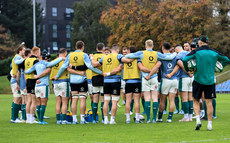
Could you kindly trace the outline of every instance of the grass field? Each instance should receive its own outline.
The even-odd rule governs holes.
[[[52,142],[111,142],[180,142],[184,143],[195,142],[230,142],[230,94],[222,94],[217,96],[217,114],[218,118],[213,121],[213,131],[206,131],[207,121],[203,121],[202,124],[203,126],[199,132],[194,130],[195,125],[195,121],[186,123],[179,123],[178,120],[182,118],[182,115],[174,115],[173,119],[173,123],[165,123],[167,122],[152,124],[135,124],[132,120],[132,124],[125,124],[124,105],[118,109],[118,113],[116,119],[117,125],[106,125],[99,123],[95,125],[91,123],[87,125],[56,125],[55,112],[55,98],[53,94],[51,94],[49,100],[46,115],[52,118],[45,120],[49,123],[48,125],[26,124],[16,124],[10,123],[10,107],[12,100],[12,95],[0,95],[0,106],[1,104],[0,113],[0,143],[9,142],[33,142],[33,143],[37,142],[41,143]],[[88,98],[87,105],[89,109],[90,101]],[[163,116],[164,121],[166,121],[167,115]],[[132,114],[132,119],[134,116]]]

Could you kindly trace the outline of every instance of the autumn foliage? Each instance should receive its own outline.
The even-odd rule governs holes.
[[[208,7],[208,0],[200,0],[199,2],[193,1],[181,1],[177,0],[163,1],[162,2],[146,0],[141,1],[133,0],[128,1],[118,1],[118,5],[109,9],[109,10],[103,12],[101,17],[100,22],[104,24],[111,29],[111,34],[108,38],[108,45],[117,44],[121,46],[135,46],[139,49],[143,49],[143,47],[145,40],[150,39],[154,40],[155,49],[160,49],[163,42],[167,41],[174,45],[178,44],[182,44],[187,41],[192,41],[192,39],[206,33],[204,26],[208,23],[212,13]],[[149,5],[151,2],[151,6]]]
[[[6,29],[1,25],[0,26],[0,54],[1,52],[0,57],[1,60],[9,57],[14,55],[16,50],[16,40],[13,40],[10,34],[11,33],[8,33]]]

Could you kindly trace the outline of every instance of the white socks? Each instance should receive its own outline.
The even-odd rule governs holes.
[[[196,124],[200,124],[201,122],[200,121],[200,117],[198,116],[196,116]]]
[[[139,118],[139,114],[141,113],[136,113],[135,118],[136,116],[136,121],[137,121],[141,120]]]
[[[212,121],[208,121],[208,126],[209,124],[212,125]]]
[[[31,121],[29,120],[30,118],[29,119],[30,115],[30,114],[26,114],[26,117],[27,121]]]
[[[75,122],[77,122],[77,115],[72,115],[74,123]]]
[[[85,120],[84,116],[86,116],[84,114],[80,114],[81,120],[82,121],[84,122]]]
[[[104,122],[108,122],[108,116],[104,116]]]
[[[111,122],[115,122],[115,116],[111,116]]]
[[[130,121],[130,113],[126,113],[126,121]]]
[[[189,119],[192,119],[193,114],[189,114]]]
[[[32,123],[35,119],[34,114],[30,114],[31,116],[31,121]]]
[[[188,119],[188,114],[184,114],[184,119],[188,120],[186,119]]]

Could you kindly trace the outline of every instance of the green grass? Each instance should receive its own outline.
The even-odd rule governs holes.
[[[0,94],[10,94],[11,92],[10,82],[8,81],[7,76],[0,76]]]
[[[48,125],[26,124],[16,124],[10,123],[10,108],[12,100],[12,95],[0,95],[0,130],[0,143],[9,142],[34,142],[42,143],[53,142],[100,142],[187,142],[230,142],[230,94],[217,95],[217,114],[218,118],[213,121],[213,131],[206,131],[207,121],[203,121],[202,124],[203,126],[199,132],[194,130],[195,125],[195,121],[186,123],[179,123],[178,120],[182,118],[182,115],[177,115],[177,114],[173,116],[173,123],[165,123],[167,122],[152,124],[135,124],[132,120],[132,124],[125,124],[124,106],[118,108],[118,113],[116,117],[117,125],[104,125],[100,123],[96,124],[80,125],[56,125],[55,112],[55,98],[53,94],[51,94],[49,100],[47,108],[46,115],[47,116],[51,117],[51,119],[47,119]],[[167,115],[164,115],[162,120],[166,121]],[[90,101],[88,98],[87,106],[89,107]],[[79,114],[79,108],[78,110],[78,116]],[[132,114],[132,119],[134,116]],[[79,115],[78,118],[79,121]]]

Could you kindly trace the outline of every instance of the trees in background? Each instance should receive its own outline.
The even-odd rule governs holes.
[[[195,37],[199,36],[206,33],[204,27],[210,19],[211,15],[210,9],[208,9],[208,0],[203,0],[199,2],[185,1],[172,0],[159,2],[160,1],[152,1],[151,6],[150,5],[150,0],[144,0],[140,1],[132,0],[128,0],[126,1],[118,1],[118,5],[108,10],[103,12],[100,22],[104,24],[111,29],[110,32],[111,34],[108,38],[108,44],[111,45],[116,43],[122,46],[129,46],[134,45],[139,49],[143,49],[144,44],[145,40],[149,39],[153,39],[155,47],[155,49],[160,49],[163,42],[167,41],[172,43],[174,45],[178,44],[182,44],[186,41],[191,41]]]
[[[109,35],[109,29],[107,26],[106,28],[104,24],[99,23],[101,12],[108,9],[111,6],[108,0],[86,0],[78,2],[80,1],[74,3],[73,7],[74,11],[74,18],[72,22],[71,21],[71,25],[73,29],[71,33],[71,37],[72,45],[75,45],[76,41],[81,40],[85,42],[85,50],[86,52],[95,51],[96,44],[99,42],[107,43],[107,38]]]
[[[33,45],[33,9],[32,0],[1,0],[0,3],[0,24],[4,26],[7,31],[8,31],[12,34],[13,40],[17,40],[14,42],[25,42],[26,46],[31,48]],[[36,3],[36,24],[39,25],[42,19],[40,5]],[[37,29],[37,42],[41,36]]]
[[[7,58],[10,56],[13,56],[15,53],[14,49],[11,47],[16,47],[16,43],[11,36],[12,35],[8,32],[7,31],[1,24],[0,26],[0,54],[1,52],[0,56],[0,60]]]
[[[209,38],[210,38],[210,43],[212,46],[212,47],[228,56],[230,59],[230,1],[228,0],[211,0],[209,6],[211,10],[212,8],[213,12],[213,17],[210,21],[206,26],[207,33]]]

